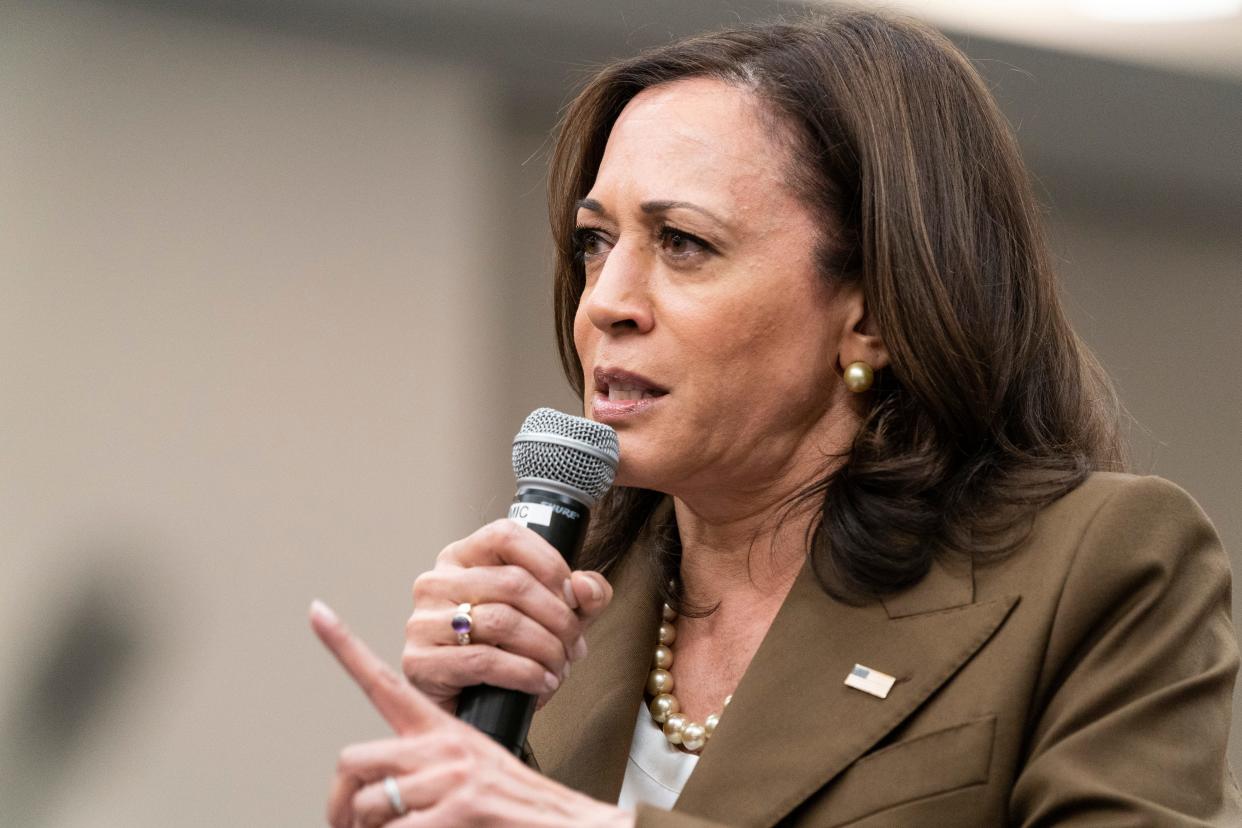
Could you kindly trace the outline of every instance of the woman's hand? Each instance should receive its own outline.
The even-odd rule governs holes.
[[[592,572],[571,572],[561,555],[535,532],[503,518],[446,547],[438,556],[435,568],[418,577],[412,586],[415,608],[407,624],[402,664],[407,680],[448,713],[454,712],[460,689],[480,684],[519,690],[536,696],[542,706],[568,675],[570,663],[587,655],[583,632],[611,601],[612,589],[603,576]],[[469,601],[473,623],[470,644],[459,645],[450,622],[459,604]]]
[[[481,732],[451,717],[408,683],[347,630],[332,611],[317,601],[311,608],[311,622],[316,633],[372,701],[373,705],[397,733],[397,738],[355,744],[343,749],[328,800],[328,821],[335,828],[388,825],[403,828],[419,826],[600,826],[632,828],[633,815],[561,786],[530,769]],[[384,782],[393,776],[399,796],[395,803]]]

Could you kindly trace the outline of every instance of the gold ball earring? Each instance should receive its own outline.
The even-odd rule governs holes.
[[[852,393],[862,393],[870,389],[874,380],[874,372],[870,365],[861,361],[851,362],[845,369],[843,377],[846,386]]]

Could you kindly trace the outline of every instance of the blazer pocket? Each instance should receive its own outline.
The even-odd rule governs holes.
[[[830,825],[839,825],[866,817],[885,809],[987,781],[994,737],[996,717],[991,715],[894,743],[862,757],[847,769],[825,792],[824,813],[831,815]]]

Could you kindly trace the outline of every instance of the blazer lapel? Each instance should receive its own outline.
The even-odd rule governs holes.
[[[973,604],[972,572],[968,562],[953,570],[939,563],[925,579],[906,592],[862,606],[851,606],[825,595],[808,565],[804,567],[743,678],[712,739],[677,802],[676,810],[734,825],[772,826],[841,772],[912,713],[990,638],[1017,601],[1016,596]],[[842,683],[857,663],[897,678],[885,700]],[[625,727],[632,727],[631,718],[621,715]]]
[[[973,604],[972,570],[968,562],[954,567],[937,563],[925,579],[907,591],[859,607],[846,604],[825,595],[808,565],[803,568],[735,693],[731,703],[676,804],[676,810],[733,825],[773,826],[893,730],[965,664],[1001,625],[1018,599],[1014,596]],[[590,652],[532,723],[528,741],[535,761],[545,775],[602,801],[616,802],[624,777],[637,707],[641,703],[660,616],[656,577],[643,541],[638,542],[613,574],[614,602],[586,634]],[[886,699],[879,699],[842,683],[857,663],[897,678]]]
[[[527,739],[536,763],[543,774],[602,801],[615,802],[620,793],[634,729],[634,716],[641,701],[657,637],[660,606],[656,576],[644,543],[639,541],[613,574],[614,601],[587,633],[588,657],[574,666],[569,678],[534,719]]]

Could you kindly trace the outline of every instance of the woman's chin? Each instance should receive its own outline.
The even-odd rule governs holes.
[[[667,471],[642,462],[641,458],[633,457],[627,461],[624,445],[622,446],[621,459],[614,483],[615,486],[646,489],[658,491],[667,491],[669,476]]]
[[[618,487],[628,487],[645,488],[640,481],[644,478],[637,476],[629,472],[626,468],[623,460],[617,471],[614,485]]]
[[[633,451],[627,452],[626,440],[622,438],[620,448],[620,460],[615,479],[614,485],[618,486],[638,488],[649,488],[650,478],[649,471]]]

